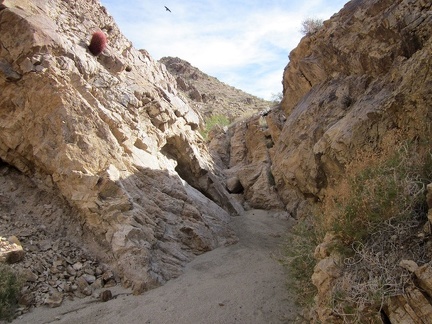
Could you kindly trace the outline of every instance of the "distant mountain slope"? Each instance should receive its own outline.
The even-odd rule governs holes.
[[[240,117],[249,116],[260,111],[268,109],[273,103],[262,99],[235,88],[220,81],[216,78],[208,75],[193,66],[188,62],[176,57],[162,57],[159,61],[165,65],[170,73],[176,78],[178,87],[191,102],[191,105],[198,109],[204,118],[214,115],[225,115],[232,121]]]

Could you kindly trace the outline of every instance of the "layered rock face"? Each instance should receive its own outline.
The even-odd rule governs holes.
[[[285,206],[277,193],[273,176],[271,170],[275,142],[277,140],[286,116],[280,109],[273,109],[273,110],[257,114],[246,120],[236,123],[230,127],[226,132],[221,129],[219,134],[213,137],[209,145],[210,150],[215,155],[219,157],[217,160],[224,170],[226,178],[226,184],[228,191],[237,196],[238,200],[247,208],[253,208],[271,210],[283,210]]]
[[[284,95],[280,108],[250,119],[231,128],[226,134],[213,141],[211,148],[223,154],[228,174],[238,173],[246,201],[252,206],[276,208],[281,205],[294,216],[299,217],[315,202],[324,199],[327,188],[333,186],[344,173],[344,167],[355,159],[357,154],[378,151],[400,139],[409,140],[428,138],[431,134],[430,130],[432,89],[430,69],[431,63],[431,5],[429,1],[387,0],[361,1],[349,1],[342,10],[324,23],[323,27],[314,34],[306,36],[290,54],[290,61],[283,74]],[[255,199],[254,186],[262,167],[268,175],[264,188],[271,188],[270,194],[261,191],[261,199]],[[257,167],[255,156],[264,157]],[[246,173],[248,180],[240,175]]]
[[[272,170],[280,196],[285,204],[290,204],[291,212],[296,213],[297,206],[292,204],[293,197],[310,197],[318,201],[325,196],[325,189],[343,175],[345,165],[353,160],[358,152],[370,152],[381,148],[397,138],[409,140],[430,137],[432,82],[430,71],[431,61],[431,30],[432,24],[431,5],[430,1],[392,1],[388,0],[360,1],[348,2],[340,12],[324,23],[324,27],[316,33],[304,38],[290,56],[290,62],[284,72],[284,96],[282,107],[288,117],[276,146]]]
[[[242,207],[231,199],[223,187],[200,136],[194,131],[199,127],[200,117],[177,93],[174,79],[161,64],[155,61],[144,51],[137,51],[121,33],[112,19],[98,1],[13,1],[3,0],[0,10],[0,159],[30,177],[37,186],[64,200],[64,204],[75,210],[75,218],[64,223],[56,222],[51,230],[66,235],[74,236],[103,261],[113,266],[126,281],[140,283],[144,286],[164,282],[180,273],[182,267],[196,255],[235,240],[235,236],[228,226],[229,213],[242,213]],[[107,37],[108,47],[98,56],[93,56],[87,48],[93,32],[101,29]]]

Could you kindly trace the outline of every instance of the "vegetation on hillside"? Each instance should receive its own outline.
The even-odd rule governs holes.
[[[219,114],[217,115],[213,115],[209,117],[205,120],[204,127],[201,131],[201,134],[206,141],[208,138],[209,133],[214,129],[218,127],[222,127],[222,128],[229,125],[230,121],[228,117],[224,115]]]
[[[323,25],[323,20],[321,19],[312,18],[308,18],[303,21],[302,22],[301,30],[300,30],[303,35],[309,35],[313,34],[319,30]]]
[[[346,167],[346,177],[328,193],[319,211],[308,219],[300,220],[287,245],[287,261],[292,279],[292,284],[297,291],[299,305],[310,306],[317,291],[310,281],[317,261],[313,256],[315,248],[323,239],[327,232],[333,232],[339,240],[332,249],[343,257],[343,274],[332,289],[333,298],[329,303],[333,312],[346,322],[373,321],[380,319],[380,312],[387,298],[402,294],[406,285],[411,279],[411,275],[398,264],[403,259],[410,259],[420,265],[426,263],[430,258],[422,234],[422,227],[427,220],[427,209],[425,197],[426,185],[432,181],[432,154],[429,143],[404,143],[396,148],[389,145],[389,151],[361,158]]]
[[[6,320],[11,321],[14,317],[15,313],[18,303],[18,298],[21,287],[21,282],[19,278],[13,271],[10,267],[4,264],[0,263],[0,320]]]

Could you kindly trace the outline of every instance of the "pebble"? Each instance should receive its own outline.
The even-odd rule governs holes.
[[[106,302],[112,299],[113,295],[112,297],[112,292],[109,290],[105,290],[101,292],[100,297],[100,298],[102,302]]]
[[[88,274],[84,274],[82,277],[85,279],[88,284],[91,284],[95,282],[96,281],[96,277],[93,275]]]
[[[73,264],[73,266],[72,266],[74,270],[78,271],[82,269],[83,265],[81,262],[76,262],[78,263]]]
[[[46,305],[52,308],[58,307],[62,304],[63,300],[64,297],[62,293],[58,292],[53,292],[52,294],[45,299],[45,305]]]

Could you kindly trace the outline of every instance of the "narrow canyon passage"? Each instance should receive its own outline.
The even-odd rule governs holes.
[[[30,323],[34,324],[51,323],[120,323],[128,324],[149,323],[155,324],[166,323],[186,324],[197,323],[210,323],[214,324],[231,323],[294,323],[297,314],[293,299],[286,287],[287,276],[284,268],[277,260],[281,253],[281,245],[287,232],[292,225],[291,221],[278,218],[278,214],[260,210],[247,211],[243,216],[233,217],[232,224],[240,239],[237,244],[217,249],[199,256],[187,266],[183,275],[156,289],[147,292],[140,296],[132,296],[120,290],[112,289],[116,298],[105,303],[89,298],[67,302],[59,308],[50,309],[44,307],[38,308],[18,319],[13,323]]]

